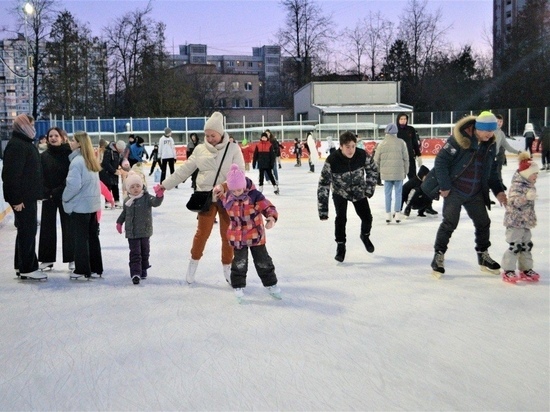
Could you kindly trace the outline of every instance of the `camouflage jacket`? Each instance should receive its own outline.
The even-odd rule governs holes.
[[[372,157],[367,154],[365,150],[357,148],[352,158],[348,158],[342,154],[342,150],[338,149],[328,156],[324,164],[319,181],[317,193],[318,201],[318,212],[320,217],[324,217],[328,216],[328,206],[331,187],[334,195],[338,195],[351,202],[355,202],[366,197],[370,198],[374,193],[376,185],[378,172]]]

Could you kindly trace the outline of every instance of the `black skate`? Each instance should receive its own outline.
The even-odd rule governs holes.
[[[370,234],[361,234],[360,237],[364,244],[366,249],[369,253],[373,253],[375,249],[374,245],[372,243],[369,238]]]
[[[432,275],[437,279],[441,278],[445,271],[444,266],[444,253],[440,252],[436,252],[433,259],[431,263],[432,271],[433,269]]]
[[[338,242],[337,245],[337,250],[335,258],[338,262],[343,262],[345,257],[346,251],[345,243],[343,242]]]
[[[485,272],[496,275],[500,273],[501,266],[490,257],[488,251],[482,251],[484,252],[477,251],[478,261],[479,266],[480,264],[480,269]]]

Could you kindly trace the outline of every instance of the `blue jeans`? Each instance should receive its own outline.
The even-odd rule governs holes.
[[[391,213],[392,193],[392,189],[395,193],[394,206],[394,212],[401,212],[402,197],[403,181],[401,180],[384,180],[385,205],[386,213]]]

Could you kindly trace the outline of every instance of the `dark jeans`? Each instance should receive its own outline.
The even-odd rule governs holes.
[[[99,239],[99,225],[97,221],[97,216],[96,212],[92,213],[73,213],[70,216],[70,223],[74,242],[75,266],[74,274],[89,275],[92,273],[103,274],[103,269],[101,247]]]
[[[336,216],[335,221],[335,242],[346,242],[346,234],[347,212],[348,200],[338,195],[333,194],[333,204],[334,202]],[[361,220],[361,234],[369,235],[372,227],[372,216],[368,200],[366,197],[362,199],[352,203],[358,216]]]
[[[71,236],[70,221],[69,216],[64,210],[60,201],[50,199],[42,201],[42,207],[38,255],[39,262],[56,262],[57,238],[57,211],[59,211],[62,235],[62,262],[70,262],[74,261],[74,242]]]
[[[272,168],[260,168],[259,171],[259,186],[263,186],[264,182],[264,174],[268,176],[269,181],[275,186],[276,182],[272,172]]]
[[[486,251],[490,246],[490,226],[491,222],[481,192],[474,196],[469,198],[464,197],[458,194],[453,188],[449,194],[443,201],[442,221],[437,232],[434,246],[434,250],[444,253],[447,251],[449,241],[458,224],[462,206],[463,206],[474,225],[475,231],[475,240],[476,250],[481,251]]]
[[[130,275],[131,277],[135,275],[139,276],[143,278],[147,277],[147,269],[151,266],[149,265],[150,247],[150,238],[146,237],[147,238],[142,238],[128,239],[129,246],[130,250],[129,255],[129,259]]]
[[[267,287],[277,284],[277,278],[275,272],[275,268],[272,260],[268,253],[265,245],[260,245],[256,246],[251,246],[250,250],[256,270],[262,282],[263,286]],[[246,278],[248,267],[248,247],[244,247],[241,249],[234,249],[234,257],[231,266],[231,284],[233,288],[244,288],[246,285]]]
[[[170,174],[174,174],[174,168],[175,160],[174,158],[170,158],[168,159],[162,159],[161,162],[161,182],[165,180],[167,167],[168,166],[170,170]]]
[[[35,250],[36,246],[37,218],[37,201],[24,201],[24,208],[19,212],[14,210],[15,222],[17,232],[15,244],[14,263],[14,268],[22,274],[32,272],[38,270],[38,261]]]
[[[533,137],[526,137],[525,140],[525,150],[530,152],[529,153],[532,155],[532,147],[535,140],[535,138]]]
[[[541,154],[542,164],[548,166],[550,166],[550,149],[543,149]]]
[[[149,175],[153,174],[154,171],[157,164],[161,165],[160,164],[160,161],[156,160],[153,160],[152,163],[150,170],[150,171]]]

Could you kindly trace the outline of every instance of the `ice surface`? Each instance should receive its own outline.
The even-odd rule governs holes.
[[[377,250],[368,255],[359,237],[359,221],[351,205],[348,209],[348,236],[346,262],[339,264],[333,259],[335,250],[332,203],[329,221],[321,222],[317,216],[316,191],[321,163],[314,173],[308,173],[307,161],[300,169],[288,160],[279,171],[281,196],[274,196],[269,184],[263,192],[277,206],[281,219],[268,234],[267,247],[275,263],[283,298],[277,301],[265,293],[250,259],[246,304],[239,305],[224,278],[220,258],[219,228],[215,226],[196,274],[196,284],[188,286],[184,279],[197,216],[184,208],[191,192],[190,181],[167,193],[164,205],[154,210],[154,230],[149,278],[136,287],[129,277],[127,240],[114,229],[119,210],[105,210],[100,226],[105,270],[104,280],[70,281],[66,264],[60,262],[61,244],[58,238],[58,260],[47,282],[18,282],[12,268],[15,230],[10,216],[0,225],[0,339],[0,410],[517,410],[549,410],[549,172],[540,172],[536,208],[539,224],[533,231],[535,269],[542,275],[540,283],[509,285],[496,276],[479,272],[474,249],[473,225],[464,212],[446,255],[446,273],[440,281],[431,277],[432,246],[440,218],[412,216],[398,224],[385,225],[383,187],[378,187],[371,203],[375,221],[371,238]],[[497,205],[489,212],[492,219],[491,256],[499,262],[506,247],[502,222],[505,209]],[[516,163],[512,155],[502,175],[508,185]],[[441,211],[441,202],[434,203],[436,210]],[[257,179],[255,169],[247,176]],[[429,167],[434,159],[423,159]]]

